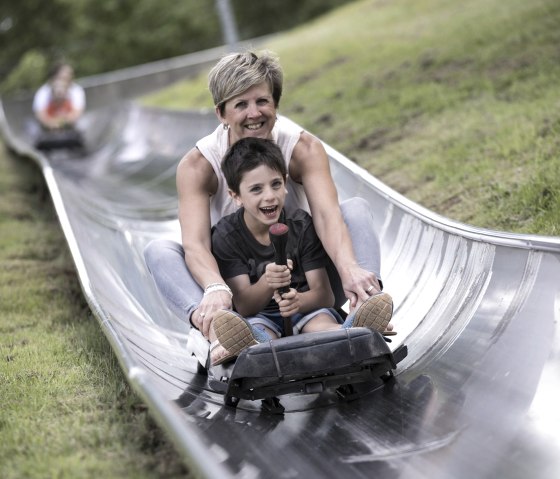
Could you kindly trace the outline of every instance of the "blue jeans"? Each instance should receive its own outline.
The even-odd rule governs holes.
[[[275,332],[278,337],[281,337],[283,333],[283,318],[278,311],[277,313],[260,313],[256,315],[245,318],[249,323],[255,327],[266,327]],[[290,317],[294,335],[301,333],[305,325],[315,317],[321,313],[330,315],[337,323],[342,324],[343,320],[334,308],[320,308],[310,313],[304,314],[299,313]]]

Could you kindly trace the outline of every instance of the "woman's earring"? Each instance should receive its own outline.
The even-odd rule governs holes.
[[[229,125],[226,123],[225,123],[222,125],[224,130],[228,130],[229,129]]]

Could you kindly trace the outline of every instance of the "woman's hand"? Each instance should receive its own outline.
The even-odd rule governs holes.
[[[282,294],[282,295],[276,290],[274,294],[274,299],[278,304],[281,316],[284,317],[289,317],[299,312],[300,308],[300,304],[299,297],[300,295],[296,289],[292,288],[287,292]]]
[[[210,293],[206,293],[199,304],[198,309],[191,315],[191,321],[196,328],[200,330],[206,339],[210,339],[210,329],[213,318],[215,312],[221,309],[232,309],[232,304],[231,295],[226,291],[219,290]]]
[[[358,265],[354,264],[346,267],[341,271],[339,272],[345,295],[349,299],[351,308],[353,308],[359,305],[365,301],[371,296],[381,291],[378,280],[374,273],[365,270]]]

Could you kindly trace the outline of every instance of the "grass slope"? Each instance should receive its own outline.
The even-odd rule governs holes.
[[[560,2],[553,0],[470,0],[463,2],[455,0],[362,0],[344,7],[310,24],[283,35],[266,46],[279,55],[285,72],[285,88],[280,111],[358,163],[391,187],[428,208],[459,221],[493,229],[560,236],[560,164],[558,157],[560,136]],[[198,108],[212,105],[204,75],[195,80],[179,84],[148,99],[149,103],[175,108]]]
[[[147,410],[130,389],[111,349],[83,298],[71,258],[39,170],[27,160],[10,156],[0,148],[0,318],[0,476],[4,479],[39,478],[84,478],[95,477],[122,478],[185,477],[185,469],[179,457],[149,416]]]

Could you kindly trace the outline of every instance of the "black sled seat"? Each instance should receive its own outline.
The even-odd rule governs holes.
[[[242,352],[234,363],[212,367],[210,371],[209,384],[213,389],[224,393],[225,404],[236,405],[240,399],[268,399],[288,393],[302,393],[306,394],[319,393],[331,388],[336,388],[392,376],[392,371],[407,354],[407,346],[401,346],[392,353],[386,340],[380,333],[364,328],[352,328],[326,332],[308,333],[276,339],[250,347]]]
[[[58,129],[60,130],[43,131],[38,135],[35,141],[35,147],[40,150],[47,151],[59,149],[73,149],[82,148],[84,145],[83,137],[80,131],[71,128]]]

